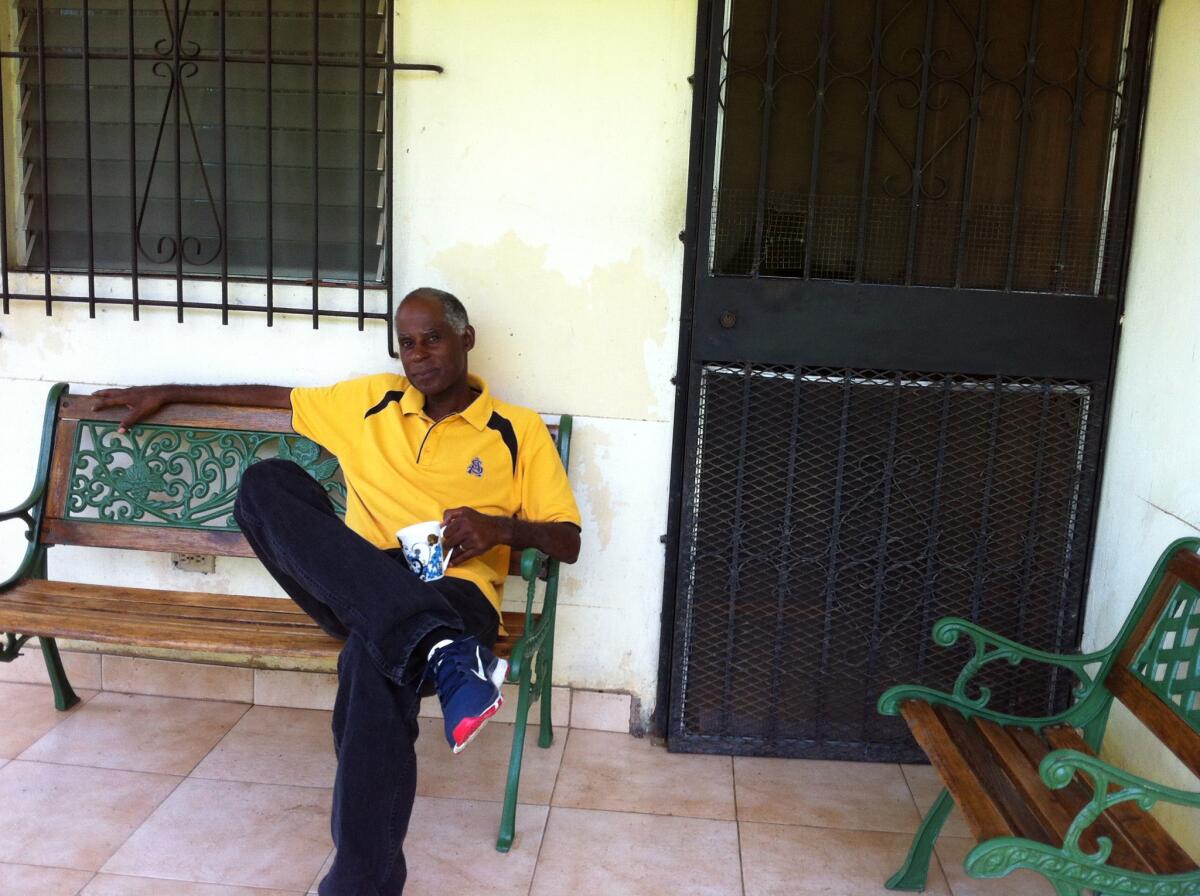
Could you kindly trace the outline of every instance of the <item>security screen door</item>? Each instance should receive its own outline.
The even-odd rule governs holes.
[[[1070,650],[1078,645],[1121,296],[1153,9],[1142,0],[721,0],[700,10],[711,19],[703,101],[694,294],[668,725],[669,744],[675,750],[890,760],[919,757],[901,721],[879,717],[874,705],[883,688],[904,680],[949,687],[966,654],[931,644],[930,625],[944,615],[961,615],[1045,650]],[[1070,681],[1019,667],[993,704],[1022,712],[1045,711],[1067,699]]]

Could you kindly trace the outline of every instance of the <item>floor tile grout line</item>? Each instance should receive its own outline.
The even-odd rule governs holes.
[[[731,772],[731,781],[733,792],[735,831],[737,842],[737,852],[739,863],[739,879],[743,896],[746,891],[745,873],[746,865],[743,850],[741,832],[741,822],[737,796],[736,770],[737,765],[735,756],[730,756]]]
[[[539,841],[537,852],[534,858],[533,870],[527,892],[528,896],[532,896],[533,890],[542,853],[549,830],[551,816],[554,811],[554,796],[557,789],[560,775],[565,762],[571,734],[568,715],[568,723],[564,728],[564,739],[563,750],[560,756],[548,800],[547,811],[542,828],[542,835]],[[518,807],[520,805],[518,792]]]
[[[337,847],[331,847],[320,867],[317,871],[313,879],[302,893],[307,894],[316,891],[323,877],[322,876],[329,861],[330,857],[334,855]]]
[[[548,799],[548,805],[552,807],[555,805],[554,799],[556,794],[563,768],[566,762],[568,748],[572,729],[568,725],[564,727],[564,741],[563,750],[558,762],[555,772],[554,779]]]
[[[165,793],[161,800],[153,806],[145,816],[130,832],[124,840],[116,846],[96,871],[96,874],[102,873],[103,869],[115,856],[142,828],[157,812],[187,779],[179,776],[175,786]]]
[[[233,723],[202,756],[198,758],[188,771],[185,777],[191,778],[196,769],[215,751],[241,722],[254,706],[251,704],[241,713]]]
[[[75,892],[72,896],[78,896],[95,880],[99,873],[100,872],[96,871],[91,873],[91,876],[85,880]]]

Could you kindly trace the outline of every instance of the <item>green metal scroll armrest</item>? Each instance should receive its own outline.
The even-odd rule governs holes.
[[[535,655],[550,628],[553,618],[554,591],[551,587],[550,575],[557,579],[557,562],[550,559],[548,555],[534,548],[527,548],[522,552],[521,567],[521,577],[527,584],[527,592],[524,635],[514,647],[510,656],[509,680],[515,680],[519,678],[522,665],[527,657]],[[539,577],[544,567],[549,569],[543,611],[535,626],[533,617],[533,608]]]
[[[885,691],[878,701],[878,710],[885,715],[898,715],[901,702],[913,699],[954,708],[966,715],[986,718],[998,723],[1040,728],[1049,725],[1063,723],[1077,714],[1077,708],[1097,688],[1097,680],[1088,667],[1101,666],[1111,655],[1111,647],[1094,653],[1069,655],[1052,653],[1027,647],[960,617],[945,617],[933,626],[932,636],[935,643],[945,647],[954,646],[963,635],[969,638],[974,647],[974,653],[957,676],[952,692],[948,693],[919,685],[907,684],[895,686]],[[987,708],[993,693],[985,686],[977,686],[977,697],[968,696],[967,690],[973,679],[985,666],[1003,660],[1013,667],[1026,661],[1056,666],[1072,673],[1078,681],[1075,705],[1056,715],[1042,718],[1023,717],[997,711]]]
[[[0,592],[4,591],[31,574],[36,563],[39,551],[36,536],[38,519],[35,515],[45,493],[45,481],[37,483],[27,499],[15,507],[0,513],[0,522],[16,519],[24,520],[26,528],[25,537],[28,543],[23,557],[15,572],[6,579],[0,582]]]
[[[57,383],[49,389],[45,403],[42,436],[34,484],[29,496],[22,503],[11,509],[0,513],[0,522],[18,518],[25,522],[27,545],[24,556],[16,571],[8,578],[0,582],[0,593],[35,572],[44,556],[44,548],[39,544],[39,540],[45,495],[49,478],[49,469],[54,440],[55,422],[59,401],[69,391],[66,383]]]
[[[1039,768],[1040,777],[1052,789],[1066,788],[1080,771],[1090,779],[1093,792],[1092,800],[1080,810],[1065,834],[1063,851],[1075,860],[1101,863],[1107,860],[1112,850],[1111,838],[1097,836],[1098,850],[1094,853],[1087,853],[1080,848],[1079,841],[1085,830],[1109,807],[1125,802],[1136,802],[1139,807],[1148,811],[1160,800],[1192,808],[1200,808],[1200,794],[1169,787],[1112,766],[1097,757],[1073,750],[1056,750],[1044,757]]]
[[[41,500],[45,492],[45,482],[39,482],[34,488],[28,497],[22,502],[13,508],[0,512],[0,522],[15,518],[24,518],[32,529],[32,517],[30,512]]]

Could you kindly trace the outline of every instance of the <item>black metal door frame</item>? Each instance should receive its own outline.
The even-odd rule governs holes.
[[[768,346],[779,352],[780,360],[800,364],[854,365],[858,348],[882,330],[901,337],[891,347],[887,366],[903,369],[969,369],[1018,374],[1029,356],[1044,357],[1052,339],[1028,341],[1029,331],[1013,325],[1021,307],[1043,316],[1042,334],[1083,329],[1098,337],[1106,328],[1112,338],[1090,340],[1105,345],[1103,352],[1074,343],[1043,371],[1046,376],[1095,378],[1112,385],[1124,299],[1151,53],[1149,42],[1157,15],[1157,3],[1135,2],[1133,30],[1145,34],[1146,53],[1129,67],[1128,111],[1132,120],[1117,150],[1114,192],[1127,196],[1116,300],[1106,302],[1097,316],[1095,307],[1084,308],[1077,297],[1011,292],[1012,305],[997,313],[970,290],[929,287],[897,287],[833,281],[807,281],[807,299],[815,308],[811,327],[796,335],[780,327],[783,290],[794,289],[792,281],[772,282],[772,278],[728,279],[722,284],[708,273],[709,236],[706,210],[716,174],[709,162],[716,137],[717,94],[712,71],[720,56],[723,1],[699,0],[690,152],[686,228],[680,235],[685,246],[672,461],[657,696],[653,730],[666,737],[670,718],[679,574],[687,560],[682,554],[686,465],[696,454],[699,358],[734,360],[745,356],[746,345]],[[936,351],[944,336],[973,326],[979,336],[945,355]],[[1107,400],[1100,420],[1101,469],[1112,400]],[[748,311],[741,305],[750,289],[767,300]],[[1087,537],[1089,570],[1097,516],[1093,513]],[[856,359],[865,366],[884,366],[876,353]],[[1099,506],[1102,479],[1098,474],[1095,501]],[[921,324],[910,330],[915,306]],[[893,301],[902,288],[905,302]],[[891,301],[881,305],[883,290]]]

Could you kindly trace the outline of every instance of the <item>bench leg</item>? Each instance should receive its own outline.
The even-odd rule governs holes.
[[[522,666],[518,683],[517,707],[506,787],[502,808],[500,828],[496,847],[497,851],[504,853],[509,851],[515,835],[515,819],[521,767],[530,701],[531,681],[531,662],[526,661]]]
[[[539,651],[537,659],[537,688],[539,692],[540,710],[539,737],[538,744],[540,748],[547,749],[552,745],[553,741],[551,694],[552,694],[552,638],[547,638]]]
[[[55,640],[51,638],[41,637],[39,641],[54,694],[56,710],[64,711],[79,703],[80,699],[73,690],[66,674]]]
[[[925,889],[929,864],[934,844],[946,819],[954,805],[953,800],[947,790],[943,790],[923,820],[914,837],[909,853],[903,865],[885,884],[887,889],[921,892]]]

